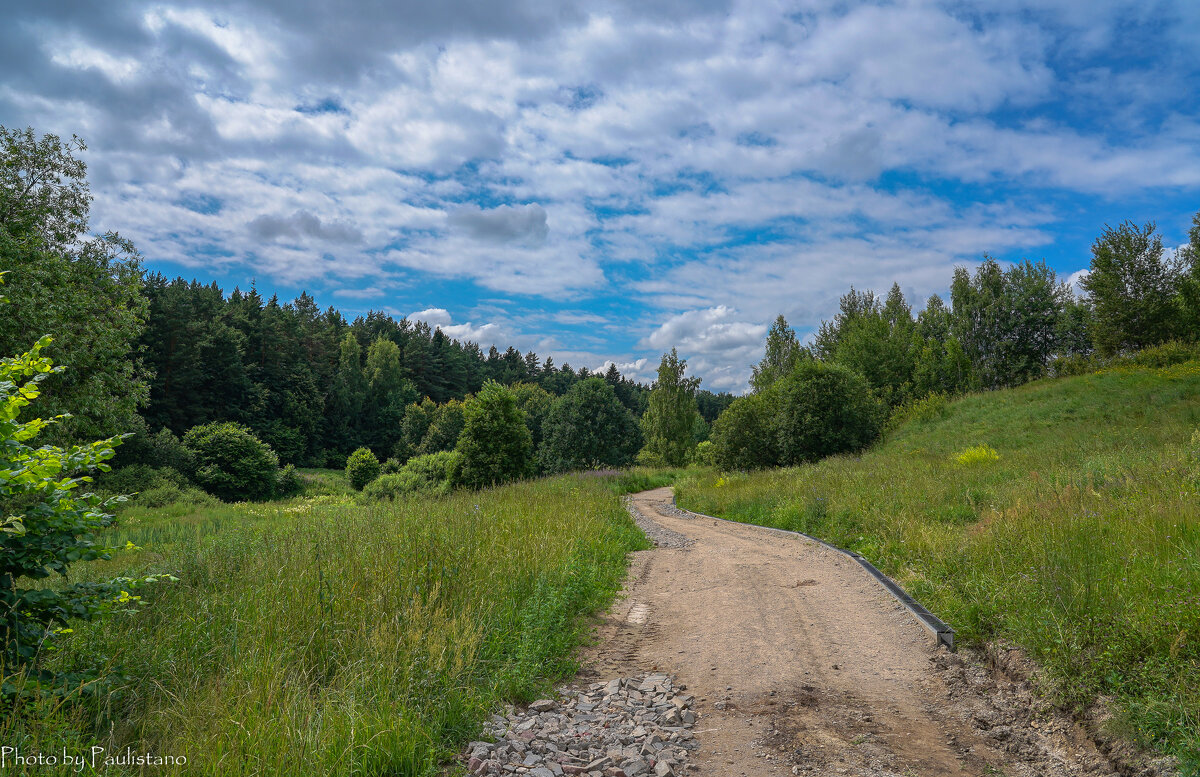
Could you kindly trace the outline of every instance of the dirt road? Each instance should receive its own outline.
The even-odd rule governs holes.
[[[699,518],[674,510],[671,490],[660,489],[635,495],[630,503],[657,527],[661,547],[636,554],[624,597],[600,629],[600,642],[587,658],[588,671],[605,676],[650,669],[673,673],[696,696],[701,717],[694,731],[702,746],[694,757],[700,774],[717,776],[806,774],[891,775],[1029,775],[1113,774],[1113,768],[1074,724],[1032,708],[1029,690],[935,646],[932,636],[857,563],[802,538],[781,536],[752,526]]]

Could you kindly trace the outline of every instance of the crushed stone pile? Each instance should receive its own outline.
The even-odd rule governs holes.
[[[645,515],[629,498],[624,498],[625,506],[638,526],[657,547],[681,549],[690,546],[695,541],[682,534],[662,526]]]
[[[469,744],[466,755],[468,771],[475,775],[527,775],[531,777],[559,777],[563,775],[583,775],[587,777],[676,777],[687,773],[689,752],[698,747],[691,730],[696,720],[692,698],[666,674],[648,674],[591,684],[583,691],[566,691],[562,700],[544,699],[533,702],[525,710],[509,707],[506,715],[495,715],[484,727],[484,736],[496,738],[496,742],[478,741]]]

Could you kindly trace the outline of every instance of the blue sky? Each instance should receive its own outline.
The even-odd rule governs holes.
[[[767,324],[781,312],[805,335],[831,314],[850,285],[884,291],[897,280],[916,308],[948,286],[953,266],[975,264],[985,252],[1005,261],[1045,258],[1065,279],[1088,265],[1090,244],[1106,222],[1157,220],[1168,245],[1180,245],[1200,199],[1200,3],[1039,0],[871,3],[684,0],[340,3],[306,1],[68,3],[0,2],[0,124],[85,138],[94,195],[93,227],[133,238],[150,269],[293,297],[303,289],[352,316],[373,309],[429,321],[461,339],[531,350],[577,367],[615,362],[628,374],[649,379],[662,352],[676,345],[708,389],[741,391],[761,351]]]

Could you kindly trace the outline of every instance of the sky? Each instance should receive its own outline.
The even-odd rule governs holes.
[[[946,294],[954,266],[972,267],[987,254],[1006,262],[1043,259],[1066,280],[1088,266],[1091,243],[1107,223],[1155,220],[1169,246],[1181,244],[1200,197],[1200,2],[1016,0],[862,2],[737,0],[459,0],[337,3],[308,0],[113,3],[0,0],[0,125],[84,138],[93,195],[92,228],[132,238],[149,270],[294,298],[303,290],[352,318],[373,309],[428,322],[458,339],[532,351],[578,368],[617,364],[624,374],[650,381],[662,353],[676,346],[709,390],[741,392],[762,352],[767,325],[781,312],[804,338],[833,313],[849,287],[885,292],[896,281],[917,310],[932,293]]]

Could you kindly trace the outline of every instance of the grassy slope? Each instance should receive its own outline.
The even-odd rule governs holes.
[[[117,665],[134,679],[120,693],[103,700],[101,720],[67,710],[37,713],[32,723],[5,722],[0,737],[26,751],[86,750],[97,726],[103,746],[188,756],[187,774],[288,774],[423,775],[479,730],[478,723],[501,699],[526,699],[572,668],[570,653],[582,636],[579,616],[606,604],[621,584],[626,552],[646,542],[616,499],[617,492],[660,484],[643,474],[622,478],[561,477],[486,491],[372,506],[358,505],[327,477],[313,489],[326,494],[282,503],[129,510],[111,539],[116,546],[131,541],[145,549],[92,565],[90,576],[170,570],[181,582],[157,587],[143,613],[79,627],[57,662]]]
[[[731,519],[804,531],[860,552],[894,576],[967,639],[1005,638],[1024,647],[1048,670],[1051,691],[1067,704],[1083,706],[1101,694],[1115,698],[1118,732],[1200,764],[1200,444],[1192,435],[1200,424],[1200,362],[1160,370],[1121,369],[1095,375],[1037,382],[1017,389],[971,396],[952,403],[942,417],[907,424],[862,457],[838,457],[800,468],[695,480],[678,489],[681,506]],[[992,445],[1000,455],[999,461],[970,465],[957,464],[953,454],[975,445]]]

